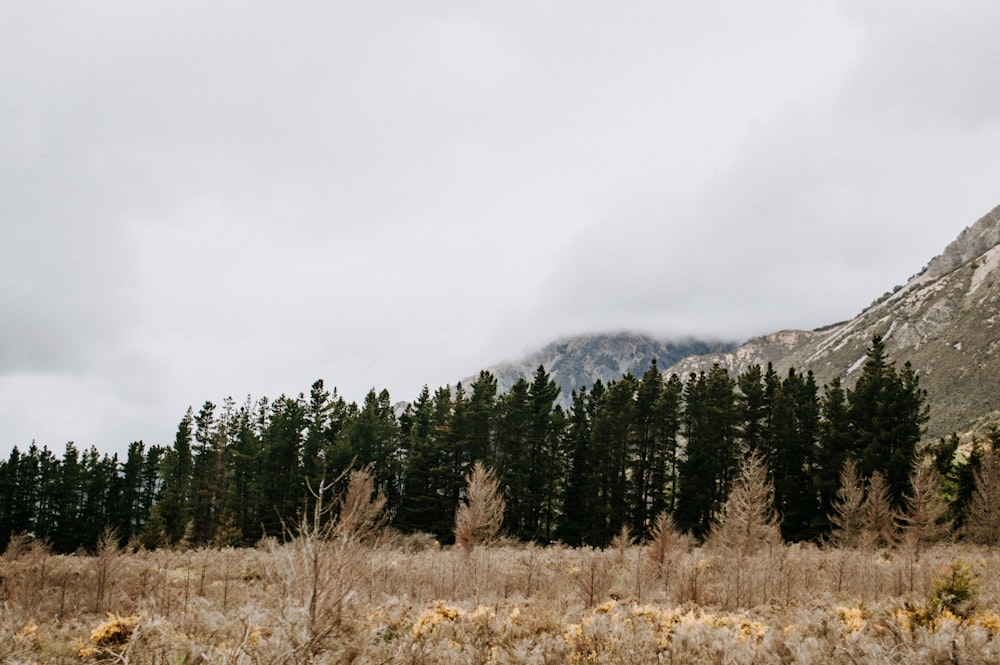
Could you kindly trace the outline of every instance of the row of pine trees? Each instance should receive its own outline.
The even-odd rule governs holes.
[[[661,514],[672,516],[677,528],[705,538],[728,497],[743,460],[752,454],[766,463],[785,540],[819,540],[829,535],[844,462],[853,460],[862,479],[879,473],[894,508],[903,508],[915,463],[932,463],[944,479],[943,493],[958,521],[972,493],[972,475],[980,457],[956,460],[957,437],[917,450],[928,415],[926,395],[912,366],[897,369],[876,335],[856,383],[848,390],[837,379],[820,388],[811,374],[754,366],[735,377],[719,366],[698,374],[664,377],[654,362],[646,373],[575,390],[564,408],[556,385],[543,367],[500,394],[495,377],[483,371],[471,385],[426,389],[399,414],[386,391],[371,391],[362,404],[350,403],[317,380],[307,395],[204,405],[183,415],[171,447],[132,443],[123,459],[67,444],[60,459],[46,447],[15,448],[0,466],[0,546],[20,532],[46,539],[57,552],[92,549],[105,528],[149,548],[184,542],[196,545],[252,545],[264,536],[282,536],[307,508],[315,490],[323,485],[339,496],[347,469],[369,468],[377,490],[384,493],[393,527],[404,533],[423,532],[450,542],[455,512],[463,498],[466,477],[478,460],[495,472],[506,504],[503,532],[516,539],[604,546],[625,526],[635,537],[646,538]]]

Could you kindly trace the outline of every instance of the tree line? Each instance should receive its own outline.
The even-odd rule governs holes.
[[[820,388],[812,374],[753,366],[733,378],[722,366],[684,377],[663,375],[654,361],[646,372],[572,391],[567,408],[559,404],[559,389],[543,367],[500,394],[495,376],[484,370],[470,385],[425,389],[399,413],[386,392],[371,390],[361,404],[348,401],[317,380],[306,395],[204,405],[183,415],[172,446],[131,444],[123,459],[67,444],[61,457],[34,444],[0,462],[0,546],[20,532],[46,539],[56,551],[92,550],[105,527],[148,548],[184,543],[220,546],[252,545],[264,536],[283,536],[286,525],[296,523],[321,486],[340,496],[345,470],[368,468],[377,491],[384,495],[392,526],[405,533],[426,532],[447,543],[453,538],[454,515],[466,492],[466,478],[478,461],[494,472],[505,503],[503,532],[516,539],[606,546],[625,526],[634,537],[647,538],[661,515],[670,515],[678,528],[704,539],[721,512],[744,459],[753,454],[766,464],[783,537],[789,541],[822,539],[830,535],[844,464],[851,459],[861,478],[883,478],[891,507],[904,507],[914,466],[924,461],[941,471],[944,493],[958,522],[973,493],[974,474],[987,452],[978,447],[968,459],[956,459],[957,436],[918,450],[929,408],[916,371],[907,363],[900,369],[888,358],[882,338],[874,336],[855,385],[847,389],[838,378]]]

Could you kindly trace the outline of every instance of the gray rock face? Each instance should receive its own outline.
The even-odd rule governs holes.
[[[930,278],[935,279],[953,271],[957,268],[974,259],[1000,243],[1000,205],[971,226],[962,231],[956,240],[949,244],[942,254],[931,261],[923,274]]]
[[[899,364],[911,361],[928,393],[931,417],[925,438],[933,439],[953,433],[968,433],[987,423],[1000,421],[1000,206],[968,228],[922,271],[903,286],[881,298],[852,320],[813,331],[784,331],[754,339],[728,353],[688,358],[665,370],[681,374],[704,370],[717,362],[735,374],[752,364],[772,364],[780,374],[792,366],[801,371],[813,370],[820,385],[838,376],[849,386],[854,383],[873,334],[883,335],[889,355]]]
[[[498,364],[488,369],[497,377],[499,390],[506,391],[519,377],[529,379],[541,364],[562,389],[560,402],[566,406],[574,389],[620,378],[627,371],[639,377],[656,357],[660,370],[685,376],[719,364],[735,375],[752,365],[772,364],[780,374],[793,367],[800,371],[813,371],[820,386],[839,376],[849,388],[857,377],[873,334],[883,335],[890,357],[898,363],[911,362],[927,392],[931,412],[926,437],[931,440],[954,432],[967,433],[991,422],[1000,422],[1000,205],[964,231],[908,283],[887,293],[851,320],[810,331],[786,330],[753,339],[741,345],[696,340],[666,341],[631,333],[577,336],[561,339],[517,362]]]
[[[572,391],[584,387],[590,388],[598,379],[604,382],[619,379],[627,372],[639,377],[649,368],[654,358],[660,368],[668,367],[684,357],[731,350],[736,344],[731,343],[693,339],[665,340],[634,333],[622,333],[581,335],[559,339],[517,361],[501,363],[487,368],[497,379],[499,391],[506,392],[520,377],[530,381],[538,366],[542,365],[561,389],[559,402],[566,407],[570,402]],[[471,379],[462,382],[467,384]]]

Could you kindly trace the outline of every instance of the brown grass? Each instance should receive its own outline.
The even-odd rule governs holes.
[[[771,662],[780,663],[942,662],[985,663],[1000,660],[1000,552],[971,545],[935,545],[917,552],[906,548],[876,550],[823,549],[810,545],[777,545],[740,558],[740,567],[732,566],[725,550],[691,549],[678,540],[659,552],[654,544],[602,550],[500,544],[471,550],[409,547],[408,543],[315,538],[282,544],[272,540],[247,549],[115,552],[113,581],[95,598],[103,567],[97,557],[54,555],[39,546],[20,542],[0,559],[0,662],[19,663],[453,663]]]

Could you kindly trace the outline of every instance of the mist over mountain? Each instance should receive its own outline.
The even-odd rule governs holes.
[[[641,375],[654,357],[665,374],[677,373],[682,376],[708,369],[717,362],[735,375],[754,364],[772,364],[781,375],[791,368],[814,372],[820,385],[840,376],[847,386],[852,386],[874,333],[882,335],[891,358],[900,366],[909,360],[928,393],[931,416],[925,438],[937,438],[955,432],[964,435],[1000,418],[1000,205],[967,228],[916,275],[884,293],[852,319],[811,330],[782,330],[738,344],[690,339],[679,342],[630,333],[583,335],[558,340],[516,362],[501,363],[489,368],[497,377],[500,389],[507,390],[519,377],[527,377],[542,364],[562,389],[564,400],[573,388],[618,378],[625,372]]]
[[[559,401],[565,405],[569,404],[572,391],[584,387],[590,388],[598,379],[604,382],[620,378],[628,372],[640,377],[650,366],[655,358],[659,368],[668,367],[687,357],[732,351],[736,343],[692,338],[674,340],[658,339],[648,335],[627,332],[570,336],[559,339],[527,355],[519,361],[502,362],[486,368],[497,378],[499,392],[506,392],[520,378],[529,379],[541,364],[561,389]]]

